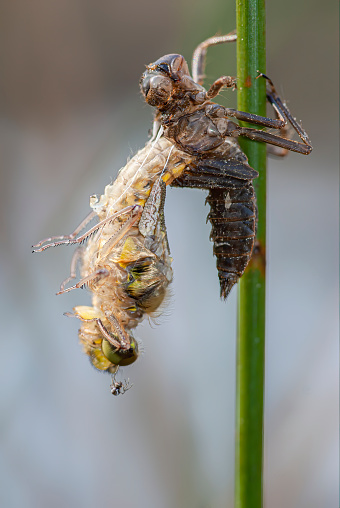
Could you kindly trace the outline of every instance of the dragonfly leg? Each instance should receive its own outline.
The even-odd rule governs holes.
[[[58,295],[63,294],[75,289],[83,288],[90,284],[91,283],[95,283],[108,276],[110,272],[106,269],[102,268],[103,269],[99,269],[94,272],[83,278],[76,284],[66,289],[62,288],[58,293],[55,293]],[[64,282],[63,285],[65,285]]]
[[[103,246],[98,251],[98,261],[103,260],[106,256],[112,249],[125,235],[140,219],[141,215],[142,215],[143,207],[139,205],[134,205],[129,207],[128,206],[125,210],[130,212],[130,216],[123,224],[118,231],[109,238]],[[126,210],[129,208],[131,210]]]
[[[34,248],[33,252],[39,252],[43,250],[49,246],[52,246],[51,242],[60,241],[64,243],[73,240],[88,223],[96,217],[96,213],[92,210],[82,221],[72,233],[68,235],[54,236],[44,239],[32,246]],[[47,242],[49,245],[42,248],[38,248]]]
[[[99,328],[103,335],[112,346],[118,350],[116,351],[126,350],[130,348],[130,339],[121,341],[118,337],[114,336],[105,326],[102,322],[101,319],[96,319]]]
[[[84,319],[81,321],[89,321],[87,322],[93,321],[97,323],[98,327],[102,334],[109,343],[119,352],[119,351],[129,349],[130,345],[130,341],[124,341],[122,342],[108,330],[106,326],[105,326],[100,318],[95,318],[91,319],[85,320]]]
[[[106,317],[109,321],[113,328],[114,334],[115,334],[115,338],[118,342],[120,346],[118,347],[121,349],[129,349],[129,348],[131,344],[131,339],[130,335],[126,332],[124,328],[116,317],[111,313],[107,311],[108,312],[105,312]],[[111,345],[115,345],[112,341],[111,341]]]
[[[93,317],[93,308],[89,308],[85,307],[85,314],[83,311],[82,307],[74,308],[74,313],[67,312],[63,314],[68,317],[74,317],[79,319],[83,322],[88,322],[86,323],[94,322],[98,327],[100,331],[106,340],[118,351],[125,351],[129,349],[131,345],[131,337],[124,330],[117,319],[112,315],[109,316],[109,321],[113,326],[114,331],[111,333],[104,324],[101,318],[95,315]],[[89,339],[85,334],[81,338],[93,346],[93,341]]]
[[[76,235],[72,234],[67,236],[59,237],[52,237],[41,242],[35,246],[34,252],[42,252],[48,248],[53,247],[60,245],[80,244],[85,241],[93,234],[97,232],[100,228],[113,221],[119,217],[123,215],[132,211],[137,205],[132,205],[125,208],[120,211],[113,214],[98,223],[89,230],[84,234],[76,238],[75,237]],[[45,245],[41,244],[51,240],[53,240]],[[62,238],[57,241],[52,241],[59,238]],[[78,234],[79,230],[79,226],[76,231]],[[94,216],[96,214],[93,212]]]
[[[77,277],[76,276],[76,271],[78,262],[82,256],[82,255],[84,251],[84,247],[82,246],[78,246],[74,253],[72,257],[70,271],[70,275],[61,283],[60,287],[60,291],[62,292],[64,291],[64,287],[72,280]]]
[[[205,76],[205,69],[206,55],[207,49],[211,46],[224,43],[233,42],[237,40],[236,30],[234,30],[226,35],[221,36],[217,36],[209,38],[198,45],[193,54],[192,63],[192,76],[194,81],[200,85],[203,85],[204,80]]]

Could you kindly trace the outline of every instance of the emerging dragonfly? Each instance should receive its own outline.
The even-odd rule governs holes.
[[[254,245],[256,224],[256,205],[252,180],[259,174],[247,164],[247,158],[238,145],[237,137],[243,136],[274,145],[277,154],[282,155],[291,150],[306,154],[312,149],[307,135],[279,98],[271,81],[266,76],[268,101],[273,105],[277,119],[271,119],[222,107],[210,101],[224,87],[236,87],[236,79],[228,76],[221,77],[206,91],[202,86],[206,50],[209,46],[236,40],[235,32],[225,36],[209,38],[196,49],[193,58],[193,78],[189,73],[187,63],[180,54],[166,55],[148,66],[141,79],[141,89],[146,101],[157,109],[154,125],[154,137],[120,171],[116,180],[105,188],[104,195],[90,198],[91,212],[70,235],[47,238],[34,246],[34,252],[40,252],[57,245],[78,244],[71,263],[71,274],[61,285],[59,294],[87,286],[92,294],[92,306],[77,306],[70,315],[82,320],[79,336],[84,350],[97,370],[109,372],[113,376],[111,391],[116,396],[128,390],[130,386],[115,379],[119,367],[132,364],[138,357],[138,344],[131,332],[146,315],[153,316],[160,308],[172,277],[171,260],[164,219],[165,185],[208,189],[209,217],[213,227],[211,236],[213,240],[221,288],[221,296],[225,298],[244,271],[250,259]],[[279,134],[242,127],[228,119],[229,117],[280,130]],[[286,139],[288,122],[301,138],[302,143]],[[74,277],[79,263],[81,280],[71,287],[65,287]],[[79,234],[95,217],[99,222],[84,234]]]
[[[92,306],[78,306],[65,315],[79,318],[82,323],[79,333],[80,342],[94,367],[113,376],[111,390],[115,396],[128,391],[129,385],[116,380],[116,374],[120,366],[130,365],[139,357],[138,344],[131,332],[145,316],[155,316],[165,297],[167,288],[172,279],[171,259],[165,226],[164,213],[165,187],[186,168],[189,157],[164,138],[159,135],[152,140],[121,169],[116,180],[106,187],[102,197],[93,196],[89,199],[92,210],[72,234],[47,238],[34,246],[34,252],[40,252],[54,246],[78,244],[71,263],[71,274],[61,285],[59,295],[75,289],[87,287],[92,292]],[[81,280],[71,287],[65,287],[75,277],[78,263],[80,267]],[[84,234],[79,234],[95,217],[99,222]],[[82,245],[87,240],[86,248]]]

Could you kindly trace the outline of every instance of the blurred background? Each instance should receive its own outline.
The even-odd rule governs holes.
[[[135,333],[144,345],[144,356],[124,373],[135,385],[125,396],[114,398],[109,391],[110,378],[93,370],[79,348],[77,335],[78,321],[65,318],[62,313],[91,300],[86,290],[55,297],[60,283],[68,274],[73,247],[54,249],[32,256],[30,246],[47,235],[69,233],[89,211],[89,195],[102,192],[124,164],[146,142],[153,115],[140,96],[138,82],[145,65],[166,53],[181,52],[189,61],[194,47],[207,37],[231,31],[236,25],[234,1],[156,1],[63,0],[18,2],[1,2],[0,61],[1,227],[1,405],[0,504],[4,507],[116,506],[120,508],[221,508],[233,506],[235,393],[236,287],[226,303],[220,302],[218,279],[209,236],[204,192],[171,188],[167,193],[166,216],[175,274],[170,305],[157,326],[145,322]],[[266,356],[265,433],[265,506],[270,507],[338,507],[338,122],[338,54],[337,3],[285,1],[267,4],[267,72],[309,134],[315,150],[309,157],[291,153],[285,160],[270,159],[268,170],[268,307]],[[236,74],[235,46],[213,47],[208,54],[207,85],[222,74]],[[225,90],[218,100],[234,107],[237,94]]]

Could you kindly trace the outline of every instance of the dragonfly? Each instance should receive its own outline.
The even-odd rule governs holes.
[[[120,171],[115,181],[106,186],[102,196],[91,196],[90,201],[91,212],[71,234],[46,238],[33,246],[33,252],[42,252],[52,247],[63,245],[77,245],[72,258],[70,274],[61,284],[58,295],[86,287],[92,295],[92,306],[77,306],[65,315],[78,318],[81,322],[78,336],[84,351],[96,369],[112,375],[111,391],[115,395],[126,393],[129,383],[115,380],[119,367],[130,365],[136,361],[139,355],[139,346],[131,331],[146,317],[157,317],[167,294],[167,289],[173,277],[172,262],[165,224],[164,211],[166,188],[187,166],[188,156],[159,134],[148,142]],[[76,278],[79,267],[80,279],[76,284],[70,285],[71,281]],[[95,218],[98,223],[80,234]]]
[[[147,67],[141,78],[140,87],[146,102],[156,109],[152,137],[146,144],[119,172],[115,181],[106,186],[102,195],[90,197],[90,213],[71,234],[46,238],[33,246],[33,252],[41,252],[58,245],[76,245],[71,264],[70,276],[61,283],[59,294],[86,287],[91,293],[92,305],[75,307],[67,316],[79,318],[81,325],[78,335],[84,351],[95,369],[112,375],[111,393],[116,396],[125,393],[132,385],[116,379],[118,369],[132,364],[139,358],[140,347],[132,332],[145,317],[155,317],[163,310],[169,285],[173,279],[172,261],[164,217],[164,206],[167,186],[208,189],[209,214],[222,298],[226,298],[248,264],[254,248],[256,229],[256,198],[252,181],[259,173],[249,166],[247,158],[238,144],[238,138],[242,136],[267,143],[281,156],[291,150],[307,155],[312,149],[308,136],[279,97],[271,80],[263,74],[258,76],[267,81],[267,99],[274,109],[277,118],[272,119],[220,106],[212,101],[223,87],[237,88],[236,77],[223,76],[214,82],[207,91],[203,86],[206,51],[211,45],[236,41],[236,32],[224,36],[212,37],[199,45],[193,54],[192,77],[183,56],[176,54],[165,55]],[[242,127],[229,118],[245,121],[271,129],[271,131]],[[286,137],[294,129],[302,141],[294,141]],[[80,280],[74,284],[70,284],[77,276],[79,268]],[[96,224],[89,228],[90,223],[95,220]]]

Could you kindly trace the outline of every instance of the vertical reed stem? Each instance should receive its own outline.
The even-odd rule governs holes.
[[[250,165],[261,174],[254,182],[257,196],[258,218],[257,239],[252,258],[246,271],[239,283],[238,333],[237,346],[236,443],[235,483],[235,508],[262,508],[263,431],[264,356],[265,336],[265,252],[266,230],[266,148],[265,144],[243,139],[240,144],[248,157]],[[266,72],[265,34],[265,0],[236,0],[237,16],[237,47],[238,109],[244,111],[266,116],[265,79],[256,79],[257,71]]]

